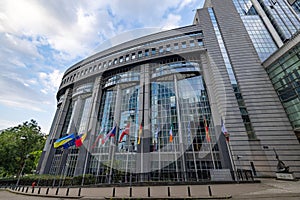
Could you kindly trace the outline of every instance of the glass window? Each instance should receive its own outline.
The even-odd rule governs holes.
[[[190,43],[190,47],[194,47],[195,45],[194,40],[191,40]]]
[[[132,53],[131,59],[134,60],[136,57],[135,53]]]
[[[163,46],[160,46],[159,49],[159,53],[163,53],[164,51],[164,50]]]
[[[145,56],[149,56],[149,49],[146,49],[145,52]]]
[[[151,54],[154,55],[156,54],[156,48],[152,48]]]
[[[129,55],[126,55],[125,60],[126,62],[129,61]]]
[[[142,58],[142,51],[139,51],[138,54],[138,58]]]
[[[111,60],[108,62],[108,66],[111,66],[112,65],[112,61]]]
[[[123,56],[121,56],[119,60],[120,63],[122,63],[124,59],[123,60]]]
[[[166,50],[167,52],[171,51],[171,49],[170,45],[166,45]]]
[[[204,44],[203,45],[203,40],[202,39],[198,39],[198,46],[203,46]]]
[[[182,48],[186,48],[186,42],[182,42]]]
[[[179,48],[178,43],[174,43],[174,50],[178,50]]]
[[[114,65],[117,64],[117,59],[114,59],[114,63],[113,61]]]

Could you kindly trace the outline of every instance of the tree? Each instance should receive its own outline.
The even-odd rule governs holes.
[[[7,175],[11,176],[16,174],[17,178],[21,171],[23,166],[25,166],[23,173],[29,173],[37,167],[37,160],[39,159],[40,153],[45,143],[45,137],[42,133],[40,128],[35,120],[30,120],[30,122],[27,121],[22,124],[15,127],[9,128],[5,130],[0,133],[0,170],[3,175]]]

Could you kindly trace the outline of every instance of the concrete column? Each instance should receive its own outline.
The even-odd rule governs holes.
[[[74,174],[77,175],[86,174],[87,167],[88,165],[91,145],[93,141],[92,141],[96,132],[97,120],[97,116],[99,111],[102,92],[102,88],[100,84],[101,82],[101,76],[97,77],[94,83],[92,95],[92,104],[89,112],[88,125],[85,130],[85,133],[87,133],[87,136],[83,146],[81,146],[78,154],[78,158]]]
[[[72,94],[72,90],[73,89],[69,88],[65,90],[64,99],[61,104],[57,109],[50,131],[50,134],[46,142],[42,155],[43,159],[40,166],[40,174],[48,174],[50,169],[53,158],[56,150],[53,146],[54,141],[57,139],[61,136],[64,123],[70,104],[71,94]]]
[[[150,103],[151,105],[150,98],[150,83],[149,64],[146,64],[141,66],[140,87],[141,87],[139,95],[139,100],[140,104],[139,109],[139,126],[142,122],[143,124],[143,132],[141,136],[141,141],[139,145],[138,146],[138,152],[136,168],[137,169],[137,173],[140,173],[140,181],[141,181],[145,180],[147,175],[145,173],[149,172],[151,168],[150,149],[151,142],[151,138],[150,113]]]
[[[182,165],[184,176],[184,181],[188,180],[187,179],[186,174],[186,169],[185,152],[185,148],[183,142],[182,124],[181,123],[181,111],[179,101],[179,96],[178,87],[177,78],[175,74],[174,76],[175,94],[176,99],[176,103],[177,121],[178,125],[179,143],[179,152],[181,156],[182,154]],[[177,162],[176,159],[175,162]]]
[[[116,86],[117,90],[116,99],[115,104],[116,102],[114,113],[114,120],[113,127],[117,126],[116,134],[115,137],[111,137],[110,140],[110,148],[109,152],[110,168],[109,179],[109,183],[111,183],[112,179],[112,175],[114,164],[114,159],[117,146],[119,129],[121,109],[121,100],[122,93],[121,86],[119,85]]]

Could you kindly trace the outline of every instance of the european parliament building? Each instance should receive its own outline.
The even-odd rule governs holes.
[[[300,122],[300,58],[299,35],[300,23],[298,11],[299,1],[275,0],[206,0],[203,8],[197,10],[192,25],[149,35],[120,44],[95,54],[70,67],[64,74],[57,96],[57,109],[38,169],[40,174],[50,174],[71,177],[89,174],[96,178],[94,184],[159,181],[187,182],[213,180],[213,173],[220,171],[234,176],[237,170],[250,170],[256,177],[275,177],[278,162],[276,155],[296,176],[300,178],[300,146],[299,142]],[[54,141],[72,133],[76,135],[87,134],[81,147],[54,148]]]

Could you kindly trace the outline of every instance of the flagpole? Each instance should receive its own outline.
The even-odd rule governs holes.
[[[238,179],[236,167],[233,159],[232,152],[230,144],[229,135],[226,129],[223,119],[221,117],[221,133],[222,131],[225,137],[226,143],[226,145],[227,147],[230,160],[233,171],[234,171],[235,179],[237,182],[238,183],[239,183],[239,179]]]
[[[102,159],[102,147],[103,149],[102,144],[102,138],[99,139],[100,143],[100,152],[98,153],[100,153],[98,162],[97,163],[97,175],[96,173],[95,185],[97,183],[97,179],[98,179],[100,167],[101,166],[100,163]]]
[[[211,141],[209,141],[209,144],[211,156],[213,164],[214,169],[216,169],[216,167],[213,153],[212,148]]]
[[[195,154],[194,147],[192,140],[191,141],[192,151],[193,155],[193,159],[195,168],[196,178],[197,182],[199,180],[197,171],[197,167]],[[189,125],[188,130],[190,133],[190,138],[194,138],[192,136],[191,130]],[[190,126],[190,121],[189,124]]]
[[[129,146],[127,149],[127,154],[126,163],[125,176],[125,183],[127,183],[127,178],[128,168],[129,154]],[[127,138],[128,134],[126,137],[126,139],[130,139],[128,138],[130,137]]]
[[[226,145],[228,149],[230,159],[231,163],[235,176],[235,180],[239,183],[239,179],[238,179],[236,167],[234,162],[231,149],[230,145],[229,138],[227,139],[226,137]]]
[[[209,147],[211,155],[211,157],[213,164],[214,169],[216,169],[216,167],[213,153],[212,148],[211,139],[209,135],[209,127],[208,127],[206,118],[204,116],[205,124],[205,128],[206,136],[209,136],[207,137],[206,138],[208,143],[209,141]]]
[[[175,161],[176,173],[177,181],[179,181],[179,173],[178,175],[179,171],[178,170],[177,157],[176,142],[176,138],[174,135],[174,141],[173,145],[174,147]]]

